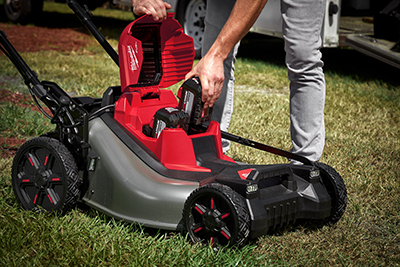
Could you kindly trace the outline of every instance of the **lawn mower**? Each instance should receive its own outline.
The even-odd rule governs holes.
[[[212,108],[204,109],[201,99],[201,82],[196,76],[184,82],[176,95],[170,90],[164,89],[182,80],[192,66],[194,58],[193,40],[183,33],[182,28],[170,13],[164,22],[156,22],[149,16],[143,16],[130,23],[121,34],[118,46],[119,54],[111,47],[91,21],[89,12],[72,0],[67,3],[120,68],[121,85],[108,87],[101,98],[81,97],[71,97],[54,82],[40,81],[8,40],[4,32],[0,31],[1,50],[7,55],[21,74],[38,108],[56,125],[54,131],[28,141],[19,148],[13,161],[12,172],[12,185],[16,197],[24,209],[45,212],[66,213],[80,202],[117,219],[159,229],[183,231],[194,242],[211,243],[215,246],[239,246],[252,239],[278,228],[304,220],[319,225],[336,223],[343,215],[347,202],[347,192],[342,178],[331,166],[317,162],[312,162],[301,156],[222,131],[218,123],[211,120]],[[235,142],[294,160],[302,164],[279,164],[253,165],[235,161],[223,153],[221,137]],[[41,107],[43,103],[50,109],[50,115]]]

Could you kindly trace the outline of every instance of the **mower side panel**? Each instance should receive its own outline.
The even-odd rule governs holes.
[[[287,225],[301,219],[312,220],[320,220],[329,217],[331,213],[331,199],[327,191],[321,184],[319,179],[313,179],[309,182],[295,175],[294,178],[294,188],[290,189],[282,184],[262,189],[260,189],[260,193],[258,198],[250,199],[247,200],[249,206],[251,217],[251,239],[266,234],[270,231]]]
[[[195,181],[180,180],[168,178],[156,172],[146,164],[121,141],[108,127],[100,117],[91,121],[89,127],[89,142],[93,152],[97,157],[97,162],[94,172],[89,172],[87,190],[82,199],[83,202],[113,217],[130,222],[136,222],[145,226],[172,230],[176,230],[181,219],[184,204],[186,199],[193,190],[199,187],[199,182]]]

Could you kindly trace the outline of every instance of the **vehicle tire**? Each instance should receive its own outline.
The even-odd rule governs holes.
[[[3,2],[6,16],[11,22],[16,23],[26,24],[34,17],[38,17],[42,11],[43,7],[43,0],[4,0]]]
[[[338,222],[344,213],[346,208],[348,198],[347,197],[347,192],[345,184],[342,178],[336,170],[332,167],[324,163],[316,162],[315,165],[320,171],[320,175],[323,183],[329,194],[331,198],[331,205],[332,207],[331,212],[331,216],[323,220],[322,223],[327,225],[332,224]]]
[[[78,169],[73,157],[66,147],[58,140],[46,137],[38,137],[24,143],[18,150],[13,161],[12,172],[12,183],[15,196],[24,209],[50,213],[55,212],[64,213],[75,207],[80,193],[81,180],[78,174]]]
[[[244,198],[229,187],[221,184],[214,183],[208,184],[197,189],[189,196],[185,203],[183,214],[183,224],[184,230],[189,236],[194,243],[200,242],[204,244],[210,244],[214,247],[225,246],[240,246],[245,244],[250,232],[250,215]]]
[[[180,0],[178,6],[177,11],[176,18],[182,26],[184,30],[184,33],[188,35],[193,38],[194,42],[195,52],[195,58],[201,58],[201,50],[204,31],[205,26],[204,21],[206,14],[206,2],[203,0]]]

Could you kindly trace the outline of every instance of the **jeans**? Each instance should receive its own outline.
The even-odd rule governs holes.
[[[286,55],[285,61],[288,69],[288,76],[290,83],[290,131],[292,142],[292,152],[305,157],[312,161],[318,161],[322,155],[325,142],[324,111],[325,99],[325,81],[322,66],[323,68],[322,56],[320,50],[322,44],[321,33],[326,4],[326,0],[281,0],[282,30]],[[233,111],[234,83],[234,65],[239,44],[237,44],[224,62],[225,72],[225,79],[223,89],[220,97],[214,106],[212,119],[219,122],[223,131],[227,132]],[[208,0],[205,22],[205,32],[202,47],[203,56],[214,42],[229,16],[236,0]]]

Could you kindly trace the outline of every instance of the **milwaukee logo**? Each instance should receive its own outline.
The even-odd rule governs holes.
[[[130,63],[130,67],[131,71],[136,71],[138,68],[138,61],[137,59],[135,50],[133,49],[131,45],[129,45],[127,46],[128,52]]]
[[[239,177],[243,180],[246,180],[248,176],[253,170],[254,169],[244,169],[246,170],[242,170],[238,171],[238,173]]]

